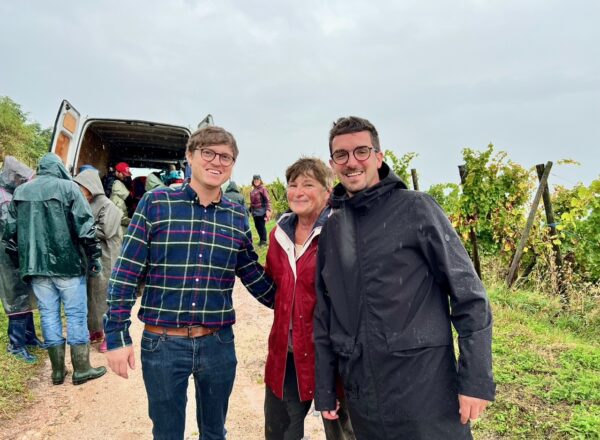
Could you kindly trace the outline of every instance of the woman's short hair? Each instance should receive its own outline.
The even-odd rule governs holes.
[[[333,172],[321,159],[313,157],[304,157],[299,159],[287,168],[286,173],[286,181],[288,184],[301,175],[309,176],[315,179],[327,189],[331,189],[333,185]]]

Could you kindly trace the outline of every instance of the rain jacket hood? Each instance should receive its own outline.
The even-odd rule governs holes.
[[[240,191],[238,186],[235,181],[230,181],[227,187],[225,192],[236,192],[240,193]]]
[[[70,175],[67,171],[64,165],[59,156],[53,153],[47,153],[40,161],[37,170],[37,175],[41,176],[42,175],[54,176],[60,179],[68,180],[72,180]]]
[[[144,186],[145,191],[150,191],[156,188],[165,186],[159,176],[158,177],[155,173],[151,173],[146,177],[145,188]]]
[[[7,315],[18,314],[31,310],[30,295],[32,294],[30,286],[26,285],[20,278],[18,268],[15,268],[14,264],[5,251],[5,244],[0,242],[0,300]],[[0,175],[0,238],[2,237],[8,217],[9,206],[12,199],[12,194],[16,188],[30,179],[33,174],[33,170],[22,163],[12,156],[5,156],[4,163]]]
[[[98,172],[93,170],[86,170],[77,175],[73,180],[80,185],[86,188],[91,193],[94,198],[100,195],[105,195],[104,191]]]
[[[33,174],[33,170],[12,156],[6,156],[4,159],[4,163],[1,171],[0,172],[0,188],[2,188],[11,194],[14,192],[15,188],[29,180]]]

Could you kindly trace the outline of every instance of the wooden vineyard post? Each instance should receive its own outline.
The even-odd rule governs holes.
[[[506,280],[508,287],[511,287],[516,278],[519,262],[522,256],[530,232],[532,227],[535,216],[542,194],[547,183],[548,177],[553,163],[549,161],[546,165],[542,175],[540,178],[540,184],[533,200],[531,209],[524,229],[511,264]]]
[[[469,232],[469,236],[472,246],[472,258],[475,270],[480,279],[482,278],[479,255],[478,251],[477,238],[474,227],[471,224]],[[464,186],[466,179],[466,175],[467,171],[465,165],[459,165],[459,172],[462,186]],[[473,215],[469,215],[469,220],[473,219]]]
[[[411,168],[411,173],[413,185],[413,189],[416,191],[420,190],[419,189],[419,185],[418,181],[417,170],[413,168],[412,170]]]
[[[556,227],[554,214],[549,191],[547,181],[543,189],[542,197],[544,205],[547,222],[549,227],[552,240],[552,246],[555,259],[558,288],[558,293],[565,302],[567,300],[566,296],[562,270],[563,263],[559,245],[555,244],[554,239],[558,235]],[[545,168],[545,164],[537,164],[536,167],[538,178],[541,181]]]

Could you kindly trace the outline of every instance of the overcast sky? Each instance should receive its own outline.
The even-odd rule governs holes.
[[[147,120],[194,127],[207,113],[236,136],[241,152],[232,177],[242,184],[248,184],[253,173],[260,173],[267,182],[284,175],[285,168],[302,155],[328,156],[328,131],[334,119],[351,114],[369,118],[379,130],[382,147],[398,154],[414,151],[419,155],[411,164],[418,169],[423,189],[437,182],[457,182],[462,148],[483,149],[490,142],[524,167],[567,158],[581,162],[581,166],[555,166],[550,182],[570,186],[579,180],[587,184],[600,173],[600,2],[589,0],[353,1],[271,1],[247,0],[191,1],[139,0],[85,1],[3,1],[0,5],[0,95],[9,95],[45,127],[53,124],[61,99],[68,99],[83,115]]]

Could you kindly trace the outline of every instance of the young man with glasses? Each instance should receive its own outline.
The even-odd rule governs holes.
[[[192,135],[187,145],[186,157],[191,170],[191,179],[180,188],[161,188],[145,194],[138,204],[109,284],[109,307],[105,320],[105,330],[108,347],[107,356],[111,370],[124,378],[128,378],[128,368],[135,368],[134,353],[129,330],[131,308],[135,302],[138,283],[145,278],[145,286],[138,316],[145,324],[141,345],[142,371],[148,397],[149,415],[153,422],[154,439],[184,439],[186,395],[189,376],[193,375],[196,389],[197,423],[202,440],[224,439],[226,432],[224,425],[237,364],[232,327],[235,321],[232,293],[236,275],[260,302],[272,308],[275,287],[258,262],[253,248],[248,218],[243,207],[222,197],[221,186],[230,176],[239,151],[233,136],[222,128],[211,126],[199,130]]]
[[[333,192],[331,200],[333,211],[320,236],[317,266],[317,301],[314,326],[316,361],[315,406],[328,419],[336,419],[335,374],[339,369],[356,438],[368,440],[407,438],[432,439],[470,439],[471,435],[468,421],[476,419],[495,396],[491,355],[492,317],[486,293],[459,238],[441,209],[429,195],[408,189],[383,161],[377,130],[369,121],[356,117],[339,118],[330,131],[329,142],[331,158],[330,163],[340,180]],[[459,356],[457,365],[453,345],[451,324],[458,333]]]

